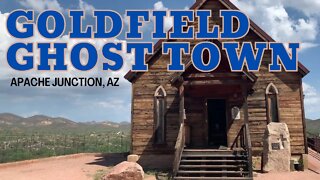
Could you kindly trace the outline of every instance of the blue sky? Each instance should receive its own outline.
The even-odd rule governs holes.
[[[160,1],[150,0],[78,0],[71,0],[67,1],[57,0],[1,0],[0,5],[0,112],[8,112],[17,114],[23,116],[31,116],[37,114],[43,114],[51,116],[61,116],[69,118],[76,121],[102,121],[107,120],[118,121],[130,121],[130,112],[131,90],[130,83],[126,82],[122,77],[129,68],[130,63],[119,72],[105,72],[99,71],[99,67],[95,70],[89,73],[83,73],[75,71],[64,73],[55,73],[49,72],[43,73],[35,72],[19,72],[13,71],[8,67],[5,57],[7,47],[15,41],[6,34],[5,25],[5,20],[8,14],[5,14],[17,9],[33,9],[37,13],[47,9],[53,9],[58,10],[67,15],[68,9],[83,9],[89,14],[96,9],[111,9],[116,11],[123,15],[126,9],[155,9],[159,10],[172,9],[184,9],[190,7],[194,2],[194,0],[177,1],[167,0]],[[315,119],[320,118],[320,61],[319,57],[320,47],[319,28],[320,6],[320,2],[316,0],[302,0],[298,1],[282,0],[275,2],[267,0],[234,0],[233,2],[276,40],[282,42],[301,42],[303,48],[299,54],[299,59],[311,72],[304,80],[306,115],[309,118]],[[10,78],[15,76],[25,77],[32,76],[48,76],[52,77],[69,76],[100,76],[107,77],[118,76],[122,78],[120,87],[106,88],[87,88],[83,87],[75,88],[60,88],[10,87]],[[73,45],[78,41],[72,40],[65,36],[58,40]],[[150,33],[152,30],[152,24],[150,23],[143,28],[144,33]],[[92,18],[87,17],[83,25],[91,25],[95,23]],[[38,34],[32,39],[36,42],[45,41]],[[94,41],[95,46],[99,49],[105,41]],[[111,39],[106,41],[111,41],[124,40],[123,34],[116,39]],[[132,60],[132,55],[125,54],[128,63]],[[146,35],[145,41],[150,40]],[[69,24],[67,30],[70,28]]]

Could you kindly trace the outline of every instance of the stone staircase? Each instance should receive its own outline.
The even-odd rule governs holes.
[[[222,180],[252,180],[253,178],[249,176],[248,163],[248,159],[246,151],[242,150],[227,150],[205,149],[184,149],[181,158],[178,171],[176,177],[173,179],[180,180],[213,180],[217,179]]]

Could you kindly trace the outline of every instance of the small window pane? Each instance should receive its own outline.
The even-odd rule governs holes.
[[[166,94],[165,90],[161,86],[156,90],[155,95],[155,141],[153,141],[157,144],[161,144],[165,143],[165,118],[166,104],[165,100]]]
[[[275,94],[271,94],[273,95],[270,95],[270,108],[271,122],[279,122],[278,117],[278,112],[277,99]]]
[[[157,98],[158,105],[157,108],[158,109],[157,111],[156,134],[156,143],[164,143],[165,139],[164,129],[164,119],[165,105],[164,98]]]
[[[269,122],[280,122],[279,120],[278,103],[277,94],[278,96],[278,91],[276,87],[273,83],[271,83],[267,86],[266,91],[268,113],[268,116]]]

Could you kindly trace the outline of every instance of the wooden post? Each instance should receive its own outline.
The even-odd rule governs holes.
[[[133,135],[134,137],[133,130],[133,126],[134,122],[133,124],[134,109],[134,92],[135,94],[134,88],[134,84],[132,84],[131,87],[131,126],[130,124],[131,128],[131,135],[130,140],[131,138],[130,147],[130,154],[131,154],[135,153],[133,151]]]
[[[306,119],[304,107],[304,96],[303,92],[302,79],[300,79],[300,95],[301,111],[302,119],[303,133],[304,149],[304,153],[307,154],[308,154],[308,142],[307,138],[306,123]]]
[[[183,127],[184,140],[185,138],[184,143],[184,147],[185,145],[190,143],[190,129],[185,123],[186,114],[185,109],[185,96],[184,98],[185,92],[184,81],[182,77],[180,77],[179,82],[180,80],[179,92],[179,96],[180,100],[179,105],[179,115],[180,125],[183,125],[184,129]]]
[[[300,79],[300,100],[302,112],[301,115],[302,113],[302,123],[303,127],[304,141],[305,154],[308,154],[308,144],[307,140],[306,127],[305,112],[304,105],[304,96],[302,83],[302,79]]]
[[[243,105],[244,111],[244,121],[245,129],[244,127],[246,146],[248,154],[248,163],[249,177],[253,177],[253,171],[252,154],[252,148],[250,134],[249,125],[248,108],[248,103],[247,99],[248,93],[248,89],[246,84],[243,84],[242,87],[242,93],[244,97],[244,107]]]
[[[179,101],[180,99],[179,106],[179,117],[180,123],[184,123],[185,110],[184,105],[184,88],[183,79],[182,82],[179,88]]]
[[[175,177],[176,176],[178,171],[181,158],[185,145],[185,136],[184,115],[185,117],[184,108],[184,89],[183,78],[180,78],[179,81],[180,85],[179,83],[179,113],[180,127],[176,143],[175,148],[175,154],[173,164],[173,177]]]
[[[248,116],[248,101],[247,103],[248,90],[246,85],[242,85],[242,92],[244,100],[244,106],[243,104],[244,112],[244,121],[245,123],[249,123]]]

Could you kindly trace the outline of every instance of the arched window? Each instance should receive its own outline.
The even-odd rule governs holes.
[[[268,122],[279,122],[279,114],[278,97],[278,90],[274,84],[272,83],[271,83],[267,86],[266,90],[266,94],[267,108],[267,114]]]
[[[161,86],[159,86],[156,90],[154,96],[155,114],[154,112],[155,122],[155,138],[154,140],[155,144],[164,144],[165,142],[165,122],[166,104],[166,93],[165,89]]]

